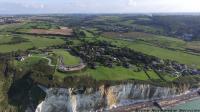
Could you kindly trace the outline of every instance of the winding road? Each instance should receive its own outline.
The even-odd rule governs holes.
[[[48,60],[48,65],[53,67],[55,66],[57,66],[52,64],[52,60],[51,59],[46,57],[41,57],[44,59]]]

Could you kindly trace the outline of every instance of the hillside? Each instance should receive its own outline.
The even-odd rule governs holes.
[[[108,88],[113,88],[120,92],[116,87],[118,86],[129,89],[129,85],[136,88],[124,94],[131,94],[138,95],[132,91],[138,88],[142,91],[141,88],[144,87],[156,96],[152,96],[149,92],[146,97],[141,96],[144,100],[151,96],[151,98],[160,98],[165,90],[170,93],[163,96],[168,97],[171,95],[177,95],[189,90],[200,87],[200,43],[197,31],[196,25],[200,24],[197,17],[166,16],[116,15],[85,15],[49,16],[50,17],[37,16],[26,16],[21,23],[5,24],[0,26],[0,90],[3,90],[0,94],[0,109],[6,109],[12,112],[22,112],[29,109],[34,111],[45,97],[45,93],[50,88],[63,88],[63,91],[72,91],[69,95],[75,96],[70,98],[74,98],[79,96],[79,94],[93,93],[95,90],[98,94],[104,91],[100,97],[105,95],[110,103],[109,106],[113,103],[121,103],[110,99],[116,95]],[[184,37],[185,34],[193,34],[189,39]],[[107,101],[102,98],[101,101],[105,103]],[[69,93],[63,92],[64,95]],[[178,90],[179,86],[182,90]],[[87,106],[92,107],[88,103]],[[51,94],[51,89],[48,92]],[[122,100],[120,98],[116,100]],[[189,30],[191,28],[194,30]],[[161,91],[157,89],[158,87]]]

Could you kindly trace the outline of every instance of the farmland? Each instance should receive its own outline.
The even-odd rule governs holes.
[[[136,53],[136,55],[145,56],[151,60],[152,56],[164,60],[168,59],[171,61],[176,61],[181,64],[185,64],[193,68],[200,68],[200,57],[198,53],[199,43],[198,41],[192,41],[188,42],[181,39],[159,34],[164,32],[164,28],[157,27],[150,25],[139,24],[140,21],[150,22],[152,18],[140,17],[132,19],[127,17],[125,18],[114,16],[97,16],[89,20],[79,23],[84,27],[77,26],[72,19],[69,23],[62,21],[57,23],[39,20],[35,21],[28,20],[20,24],[12,25],[7,25],[1,26],[0,45],[0,53],[17,52],[19,51],[32,53],[32,51],[39,52],[39,55],[49,53],[54,54],[45,56],[47,58],[51,59],[52,63],[56,65],[59,58],[62,57],[65,65],[76,65],[83,61],[88,64],[88,67],[80,72],[70,73],[62,73],[56,70],[55,69],[52,75],[63,81],[66,77],[73,76],[89,76],[97,80],[135,80],[168,82],[176,80],[177,76],[173,76],[172,74],[164,73],[159,75],[156,71],[149,68],[144,67],[144,59],[139,63],[127,63],[127,61],[136,62],[123,56],[121,59],[115,60],[115,55],[110,53],[117,49],[120,50],[124,48],[130,48],[131,52]],[[18,66],[32,66],[38,63],[43,58],[35,56],[27,58],[24,62],[18,62]],[[108,54],[103,55],[103,50],[101,53],[97,50],[107,49],[111,48]],[[81,18],[77,18],[77,21],[81,21]],[[136,28],[131,31],[130,27]],[[109,42],[111,46],[106,46]],[[90,45],[90,44],[95,46],[86,47]],[[99,57],[103,56],[103,60]],[[75,31],[71,30],[75,28]],[[81,45],[89,44],[85,46]],[[121,61],[121,63],[116,61]]]
[[[42,29],[30,29],[32,30],[27,32],[31,34],[46,35],[59,35],[68,36],[72,35],[72,29],[70,29],[66,27],[62,27],[59,29],[52,29],[48,30]]]
[[[64,44],[64,41],[60,38],[50,38],[43,36],[38,36],[24,35],[20,35],[24,38],[29,40],[30,41],[16,44],[1,44],[0,47],[0,52],[4,53],[13,51],[22,50],[26,50],[34,47],[39,48],[44,48],[50,46]],[[1,38],[7,38],[7,39],[4,39],[5,42],[7,40],[8,42],[10,37],[11,38],[11,36],[8,36],[8,38],[6,36]]]

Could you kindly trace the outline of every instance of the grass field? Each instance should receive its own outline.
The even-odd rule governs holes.
[[[25,24],[23,23],[13,23],[15,24],[10,24],[0,25],[0,31],[13,31],[22,26],[23,25]]]
[[[12,38],[11,35],[5,35],[7,34],[4,35],[0,35],[0,44],[2,44],[10,42]]]
[[[87,75],[85,76],[90,76],[97,80],[128,80],[132,79],[139,80],[146,80],[144,81],[154,79],[155,80],[159,80],[161,81],[157,74],[156,73],[152,71],[148,71],[149,75],[152,78],[150,79],[149,79],[147,75],[146,75],[144,71],[136,72],[135,72],[131,69],[129,69],[121,67],[117,67],[111,68],[101,66],[96,69],[89,69],[89,68],[85,71],[83,71],[79,73],[61,73],[56,71],[54,75],[60,78],[61,79],[62,79],[68,76],[82,76]],[[172,77],[171,77],[167,75],[166,76],[168,79],[165,80],[171,81],[176,78]]]
[[[103,34],[103,36],[111,38],[127,39],[134,40],[132,41],[137,40],[141,40],[147,43],[151,44],[155,46],[165,47],[167,48],[171,48],[175,49],[184,50],[184,46],[186,45],[186,42],[182,40],[174,38],[164,36],[149,34],[150,33],[135,32],[121,33],[111,32],[107,32]]]
[[[151,71],[147,71],[147,72],[150,77],[150,79],[151,79],[155,80],[160,79],[158,75],[152,70]]]
[[[1,45],[0,46],[0,52],[3,53],[14,51],[21,50],[26,50],[30,48],[36,47],[37,48],[44,48],[50,46],[64,44],[64,40],[63,40],[59,38],[51,39],[53,38],[47,38],[44,36],[36,36],[24,35],[20,35],[24,38],[28,39],[29,41],[30,42],[26,42],[17,44]]]
[[[41,22],[27,22],[20,26],[19,30],[23,31],[24,30],[25,32],[25,29],[55,29],[59,28],[59,26],[55,24],[49,22],[45,22],[39,21]]]
[[[52,51],[56,54],[58,55],[56,56],[60,56],[63,57],[64,61],[65,64],[68,65],[76,65],[80,63],[80,58],[73,56],[67,51],[63,49],[56,49]]]
[[[15,60],[14,62],[16,67],[30,67],[38,62],[43,59],[45,60],[46,59],[42,58],[42,56],[33,56],[25,58],[25,60],[23,61],[19,61]]]
[[[98,67],[98,68],[94,70],[92,69],[88,69],[85,71],[83,71],[79,73],[72,73],[68,74],[57,72],[54,74],[60,78],[64,78],[68,76],[74,76],[74,75],[78,76],[87,75],[85,76],[90,76],[97,80],[124,80],[131,79],[144,80],[148,80],[148,78],[144,72],[135,72],[131,70],[121,67],[110,68],[104,67]]]
[[[88,37],[94,37],[94,35],[86,30],[79,30],[83,32],[84,32],[85,36]]]

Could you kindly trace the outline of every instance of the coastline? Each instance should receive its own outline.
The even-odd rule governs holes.
[[[108,111],[113,112],[127,112],[139,110],[153,110],[152,106],[153,107],[157,107],[160,110],[173,110],[173,108],[179,105],[187,103],[191,101],[197,100],[200,99],[200,88],[199,88],[195,90],[187,91],[187,92],[180,95],[169,97],[171,98],[164,98],[164,99],[148,101],[144,102],[136,103],[124,106],[120,106],[112,109]]]
[[[199,97],[195,97],[186,101],[181,102],[177,104],[167,108],[165,109],[176,109],[177,106],[183,105],[187,103],[189,103],[195,101],[200,100],[200,95]]]
[[[164,109],[173,109],[177,107],[178,106],[183,105],[181,104],[186,104],[186,103],[198,100],[200,100],[200,95],[199,97],[195,97],[188,100],[183,101],[179,103],[172,105],[173,106],[164,107]]]

